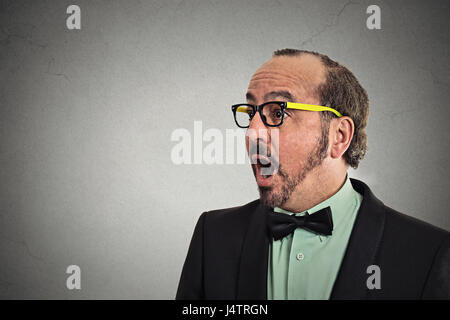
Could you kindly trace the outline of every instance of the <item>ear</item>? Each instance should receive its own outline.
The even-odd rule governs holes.
[[[352,119],[347,116],[343,116],[343,117],[332,120],[330,126],[330,154],[331,158],[337,159],[341,158],[350,145],[352,139],[354,134],[354,123]]]

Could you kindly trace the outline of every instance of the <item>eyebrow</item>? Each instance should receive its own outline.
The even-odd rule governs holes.
[[[247,92],[246,95],[246,100],[249,101],[256,101],[256,100],[253,94],[249,92]]]
[[[283,90],[279,91],[272,91],[266,94],[265,93],[264,100],[275,99],[276,97],[280,97],[284,98],[289,101],[293,101],[294,99],[292,95],[289,91]],[[246,95],[247,102],[248,101],[256,101],[255,97],[251,92],[247,92]]]
[[[265,100],[272,99],[277,97],[281,97],[291,101],[293,100],[293,98],[292,94],[288,91],[283,90],[281,91],[274,91],[267,93],[264,97]]]

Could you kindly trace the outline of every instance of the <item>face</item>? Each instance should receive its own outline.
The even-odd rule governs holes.
[[[314,169],[318,169],[327,154],[328,142],[328,126],[321,123],[319,112],[286,109],[283,125],[276,127],[269,127],[264,125],[259,113],[254,116],[250,124],[249,131],[256,134],[247,135],[247,149],[250,158],[254,164],[256,159],[262,157],[254,153],[258,150],[256,146],[267,148],[268,152],[272,159],[278,159],[277,165],[278,169],[273,175],[264,175],[264,161],[251,165],[258,185],[261,202],[270,207],[280,207],[290,198],[294,191],[301,190],[303,181],[309,176],[317,174]],[[292,57],[286,56],[274,57],[258,69],[252,77],[247,92],[247,103],[258,105],[268,101],[286,101],[320,105],[316,87],[325,81],[325,69],[319,59],[314,56],[305,54],[301,56]],[[278,143],[276,138],[276,130],[278,135]]]

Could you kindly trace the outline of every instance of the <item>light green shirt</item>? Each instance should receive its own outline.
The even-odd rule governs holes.
[[[331,197],[306,211],[311,214],[328,206],[331,207],[334,228],[331,236],[318,235],[302,228],[298,228],[291,234],[279,240],[272,240],[269,246],[267,288],[268,300],[296,300],[311,299],[320,300],[329,299],[335,281],[342,261],[357,213],[363,198],[361,194],[354,190],[347,173],[344,185]],[[274,211],[289,214],[293,214],[280,208],[274,208]],[[304,215],[305,211],[295,215]]]

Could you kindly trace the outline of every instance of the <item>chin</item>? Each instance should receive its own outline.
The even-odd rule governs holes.
[[[279,190],[278,193],[273,186],[265,187],[266,186],[262,187],[260,186],[258,187],[260,196],[260,200],[262,204],[268,207],[274,208],[275,207],[279,207],[284,204],[284,202],[288,199],[284,199],[284,198]]]

